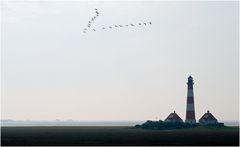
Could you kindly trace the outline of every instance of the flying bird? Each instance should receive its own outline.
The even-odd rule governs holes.
[[[151,24],[153,23],[149,22],[150,25],[153,25]]]
[[[91,30],[95,31],[97,30],[93,29]]]
[[[116,24],[115,27],[118,27]]]
[[[134,26],[132,23],[131,26]]]
[[[141,23],[138,24],[141,25]]]
[[[102,27],[102,29],[105,29],[105,27]]]
[[[146,23],[143,24],[146,25]]]
[[[124,26],[120,25],[118,26],[122,27]]]
[[[128,25],[124,25],[127,27],[128,27]]]
[[[112,28],[110,25],[109,28]]]

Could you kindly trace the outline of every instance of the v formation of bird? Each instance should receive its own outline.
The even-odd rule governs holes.
[[[118,25],[104,26],[100,28],[100,29],[104,30],[118,28],[128,27],[141,26],[141,25],[143,26],[152,25],[152,22],[140,22],[142,23],[138,23],[132,24],[134,23],[126,24],[123,25],[123,24]],[[94,23],[95,19],[97,19],[98,18],[100,14],[97,8],[93,9],[95,10],[95,13],[91,19],[89,20],[87,26],[86,24],[86,28],[83,29],[83,33],[87,33],[87,31],[96,31],[96,29],[92,28],[92,24]]]

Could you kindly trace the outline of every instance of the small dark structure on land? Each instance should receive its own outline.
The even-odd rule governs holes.
[[[174,122],[172,123],[177,122],[183,122],[183,120],[179,117],[175,111],[169,115],[164,121],[167,122]]]
[[[199,123],[202,125],[215,124],[219,123],[218,122],[216,118],[211,114],[209,110],[208,109],[207,113],[206,113],[199,119]]]

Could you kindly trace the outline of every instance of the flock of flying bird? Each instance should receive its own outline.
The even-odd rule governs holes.
[[[145,25],[143,26],[152,25],[152,22],[142,22],[144,23],[140,23],[134,24],[132,23],[123,25],[119,25],[107,26],[101,27],[102,30],[109,29],[117,28],[118,27],[122,28],[123,27],[133,27],[139,25],[137,26]],[[87,31],[96,31],[96,29],[92,28],[91,27],[93,23],[97,18],[100,14],[97,8],[93,9],[95,10],[95,15],[93,15],[93,17],[89,20],[87,25],[86,25],[87,27],[83,29],[83,33],[87,33]]]
[[[83,33],[85,33],[92,28],[91,27],[91,26],[95,20],[99,15],[100,14],[96,8],[94,9],[95,11],[95,15],[92,16],[94,17],[90,18],[92,19],[88,21],[87,28],[85,28],[83,29]],[[92,29],[92,31],[97,31],[94,29]]]

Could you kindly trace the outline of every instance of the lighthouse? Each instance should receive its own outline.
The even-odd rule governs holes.
[[[196,123],[195,115],[194,100],[193,86],[194,82],[193,84],[193,79],[190,75],[188,78],[187,86],[188,84],[187,95],[187,99],[186,118],[185,122],[188,123],[192,124]]]

